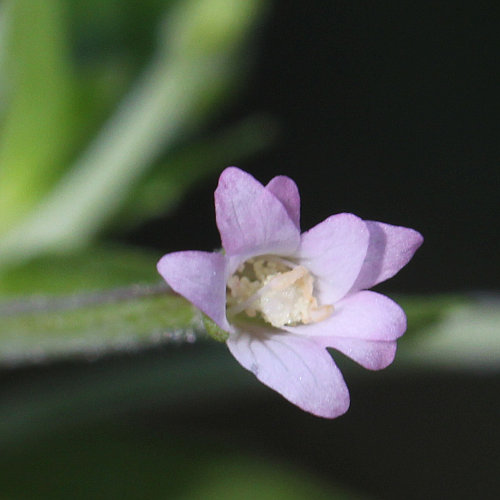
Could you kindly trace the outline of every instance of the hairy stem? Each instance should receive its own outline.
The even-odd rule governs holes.
[[[46,312],[53,312],[77,309],[92,305],[113,303],[169,293],[170,294],[174,293],[170,287],[164,283],[160,283],[153,285],[141,285],[137,284],[108,290],[91,292],[77,293],[64,296],[35,296],[27,298],[9,300],[0,302],[0,317],[4,316],[12,316],[20,314]]]

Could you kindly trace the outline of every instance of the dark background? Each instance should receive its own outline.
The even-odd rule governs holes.
[[[265,184],[275,174],[289,175],[298,183],[302,197],[302,227],[304,231],[333,213],[348,211],[365,218],[416,228],[425,236],[425,244],[402,277],[393,280],[393,288],[407,292],[497,290],[500,279],[498,228],[500,147],[498,138],[500,21],[498,1],[467,2],[447,1],[430,2],[276,1],[260,39],[254,68],[239,100],[214,128],[252,112],[263,112],[275,117],[279,132],[274,145],[261,154],[238,164]],[[218,174],[213,175],[188,196],[176,211],[129,236],[135,242],[145,243],[164,251],[194,248],[213,249],[220,244],[211,209]]]
[[[345,211],[370,219],[416,228],[425,236],[425,243],[409,266],[386,286],[391,290],[414,293],[496,291],[500,282],[499,207],[499,94],[500,4],[494,1],[372,2],[350,1],[277,1],[263,32],[256,63],[242,98],[224,117],[223,124],[257,110],[272,114],[280,128],[274,147],[238,165],[266,184],[273,175],[285,174],[297,181],[302,197],[302,228],[306,230],[333,213]],[[238,406],[231,418],[232,433],[259,450],[283,455],[329,478],[334,477],[381,498],[495,498],[499,489],[500,443],[496,422],[500,419],[498,374],[454,373],[402,374],[389,371],[389,379],[353,381],[350,385],[354,403],[347,416],[332,424],[297,415],[297,422],[276,407]],[[212,206],[218,173],[195,189],[171,215],[147,225],[130,237],[164,251],[191,249],[211,250],[219,245]],[[226,430],[227,406],[195,422],[197,428]],[[363,401],[369,401],[366,414],[362,408]],[[180,235],[173,242],[169,235]],[[283,418],[289,423],[277,424]]]

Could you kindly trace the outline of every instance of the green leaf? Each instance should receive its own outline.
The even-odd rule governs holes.
[[[108,247],[90,247],[72,254],[50,255],[39,257],[21,265],[2,270],[0,274],[0,299],[21,297],[72,294],[80,292],[103,290],[135,284],[149,284],[158,283],[159,277],[156,268],[156,263],[161,255],[143,250],[110,246]]]
[[[8,26],[6,3],[0,4],[0,123],[2,121],[6,103],[7,92],[6,83],[6,70],[7,72],[6,63],[6,45]]]
[[[400,301],[408,314],[409,322],[409,330],[400,342],[396,365],[411,368],[468,369],[497,369],[500,365],[500,296],[484,294],[483,296],[469,297],[463,296],[409,297]]]
[[[34,211],[0,240],[0,265],[27,259],[48,250],[66,251],[85,246],[119,210],[136,183],[147,171],[155,160],[188,134],[196,131],[221,102],[226,102],[247,57],[241,57],[242,46],[263,9],[264,2],[256,0],[235,4],[229,0],[203,0],[199,1],[177,2],[173,13],[167,12],[166,21],[167,29],[155,56],[117,110],[102,128],[99,134],[73,165],[71,169]],[[199,15],[210,11],[208,18]],[[198,43],[198,35],[204,43]],[[196,39],[196,49],[192,42]],[[169,20],[178,19],[178,23]]]
[[[121,226],[128,227],[156,214],[172,209],[181,199],[183,194],[191,187],[213,172],[220,170],[226,166],[236,164],[243,158],[247,157],[269,145],[276,135],[276,130],[270,119],[258,115],[247,119],[208,139],[203,139],[196,143],[185,146],[171,155],[166,162],[156,166],[150,174],[135,187],[125,206],[119,215]]]
[[[61,0],[11,0],[2,4],[3,23],[5,28],[2,34],[2,85],[6,102],[0,137],[0,234],[11,228],[36,205],[64,169],[74,146],[75,136],[75,126],[78,120],[78,114],[74,113],[75,97],[74,80],[69,61],[65,16],[65,9]]]

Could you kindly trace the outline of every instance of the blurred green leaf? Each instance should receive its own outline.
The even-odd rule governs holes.
[[[431,366],[442,369],[472,369],[476,370],[499,369],[500,365],[500,297],[493,294],[474,297],[456,296],[409,298],[400,301],[408,313],[409,321],[409,332],[401,339],[396,363],[399,366],[411,368],[425,368]]]
[[[215,56],[219,58],[229,53],[233,54],[239,50],[246,39],[256,19],[260,17],[267,6],[263,0],[248,0],[244,2],[236,2],[229,0],[185,0],[175,5],[165,23],[163,31],[164,41],[163,45],[175,59],[182,59],[187,58],[201,61],[208,56]]]
[[[400,297],[397,296],[393,297],[403,308],[407,317],[408,328],[410,333],[402,337],[399,342],[412,341],[416,336],[420,337],[420,335],[425,334],[426,327],[437,323],[443,319],[449,311],[455,307],[469,303],[470,299],[464,296],[453,294],[434,294],[432,295],[407,295]]]
[[[6,105],[6,66],[6,62],[7,56],[6,52],[7,30],[8,26],[7,21],[7,15],[6,2],[0,4],[0,124],[2,119]]]
[[[241,57],[241,50],[266,3],[259,0],[237,3],[225,0],[175,2],[175,8],[166,14],[161,40],[155,56],[135,85],[89,147],[52,191],[27,217],[0,240],[0,265],[24,260],[48,250],[58,252],[86,245],[116,213],[127,199],[134,186],[157,158],[187,134],[195,132],[221,102],[226,102],[230,96],[230,90],[241,76],[248,57]],[[209,12],[209,17],[199,15]],[[20,143],[12,151],[18,151]]]
[[[270,143],[276,135],[276,131],[270,119],[255,116],[238,123],[234,127],[208,139],[203,139],[196,143],[185,146],[171,155],[166,164],[158,165],[132,192],[120,214],[121,225],[126,227],[140,222],[146,218],[171,209],[181,200],[182,196],[187,190],[212,172],[220,170],[226,166],[237,164],[242,157],[247,157]]]
[[[70,294],[78,292],[104,290],[116,287],[122,287],[134,284],[150,284],[157,283],[159,279],[155,264],[161,255],[143,250],[120,247],[106,246],[90,247],[76,253],[39,257],[21,265],[0,271],[0,300],[8,298]]]
[[[74,112],[75,99],[73,74],[70,65],[66,28],[65,4],[59,0],[8,0],[2,5],[3,27],[2,40],[5,44],[2,48],[2,82],[5,98],[4,120],[0,127],[0,234],[11,228],[35,206],[64,169],[74,145],[76,123],[79,115]]]

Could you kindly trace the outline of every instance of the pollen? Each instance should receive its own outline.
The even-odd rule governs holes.
[[[243,312],[250,317],[260,316],[268,323],[275,327],[279,327],[305,324],[322,321],[331,315],[333,311],[333,305],[319,305],[314,293],[314,278],[305,267],[273,256],[264,256],[245,261],[229,279],[227,285],[227,292],[228,314],[235,315]]]

